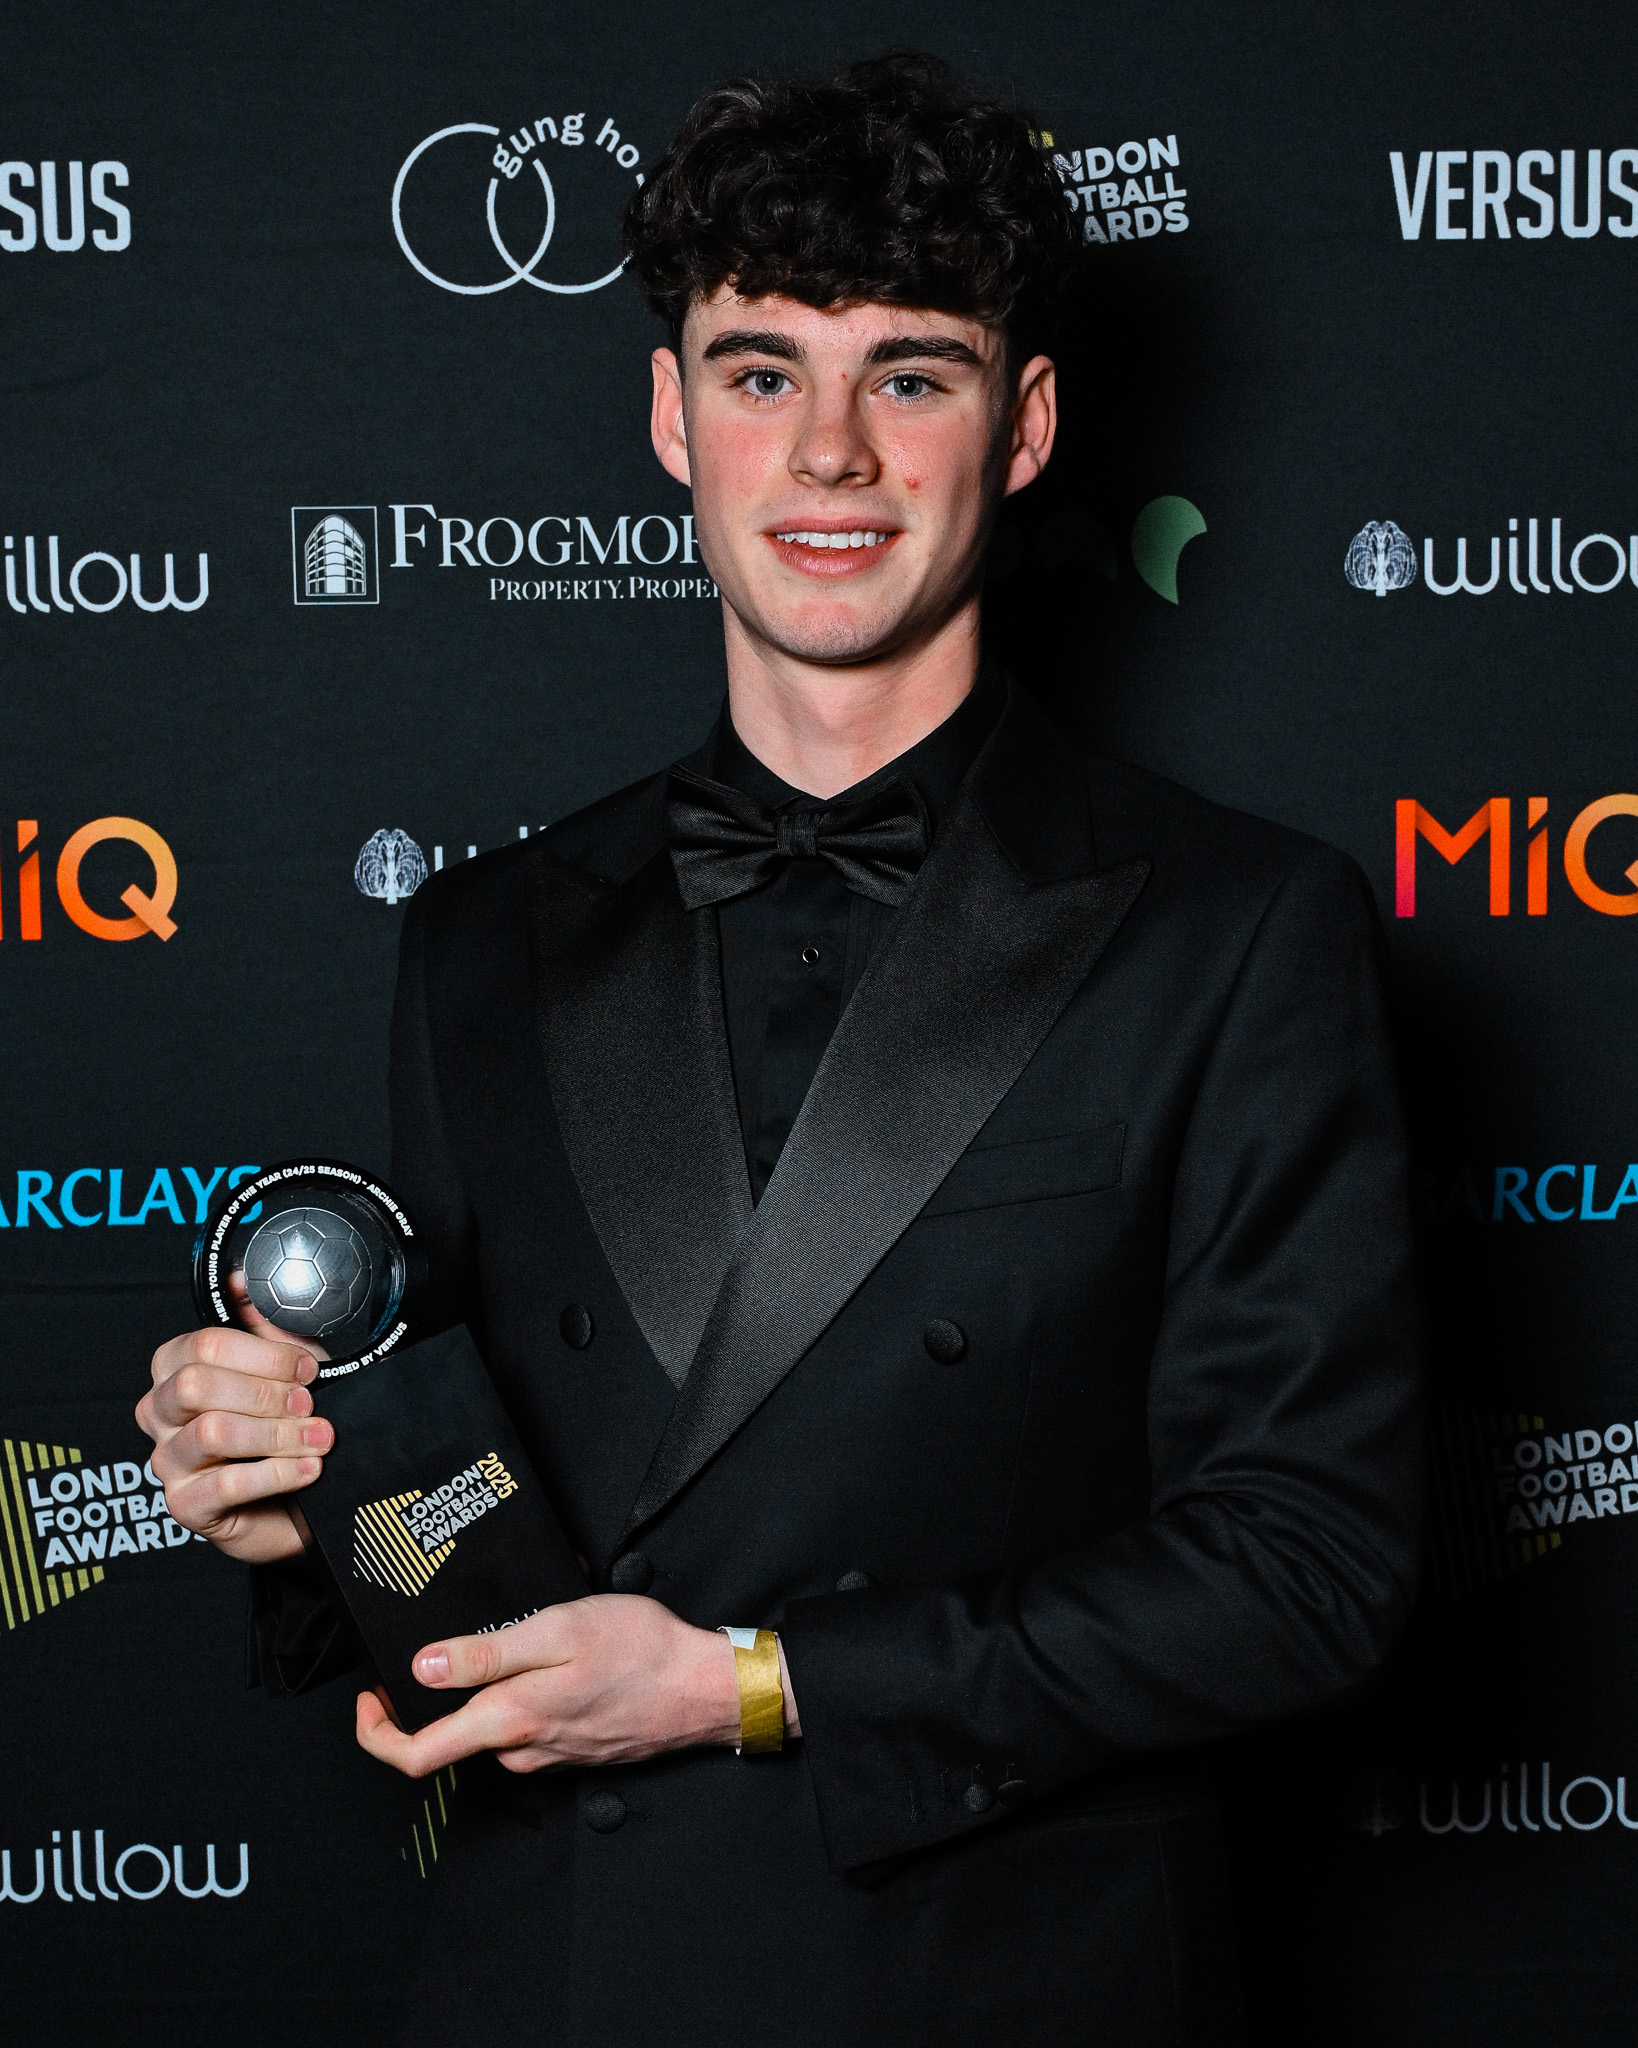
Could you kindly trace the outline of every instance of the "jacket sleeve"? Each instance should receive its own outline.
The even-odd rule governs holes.
[[[780,1625],[828,1850],[837,1867],[855,1867],[991,1824],[1009,1804],[1141,1754],[1200,1743],[1341,1696],[1376,1668],[1406,1617],[1413,1588],[1420,1499],[1417,1336],[1402,1131],[1385,1012],[1380,928],[1364,877],[1343,857],[1313,848],[1274,891],[1240,963],[1190,1112],[1173,1191],[1164,1297],[1148,1382],[1149,1514],[1084,1550],[948,1589],[880,1586],[792,1603]]]
[[[391,1182],[423,1237],[431,1287],[421,1315],[424,1336],[465,1318],[470,1290],[473,1233],[461,1185],[447,1144],[434,1071],[425,984],[425,920],[420,902],[408,907],[402,935],[391,1031],[389,1090],[393,1140]],[[306,1691],[358,1666],[362,1652],[351,1624],[316,1561],[301,1558],[284,1564],[251,1568],[247,1659],[249,1681],[282,1698]]]

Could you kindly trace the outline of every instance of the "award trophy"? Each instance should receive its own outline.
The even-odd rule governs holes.
[[[195,1305],[203,1323],[257,1328],[246,1307],[288,1338],[309,1343],[321,1357],[313,1405],[336,1429],[320,1478],[299,1494],[299,1508],[324,1566],[379,1675],[383,1699],[397,1724],[412,1732],[462,1705],[471,1691],[425,1688],[412,1676],[411,1659],[429,1641],[504,1628],[551,1604],[583,1596],[588,1586],[464,1324],[425,1335],[426,1262],[411,1219],[384,1183],[340,1162],[313,1159],[270,1166],[232,1191],[213,1213],[194,1249]]]

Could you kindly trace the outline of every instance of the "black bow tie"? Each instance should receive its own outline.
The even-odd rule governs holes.
[[[772,809],[733,788],[678,767],[671,770],[667,802],[668,835],[680,892],[689,910],[745,894],[772,878],[783,861],[816,857],[829,863],[850,890],[883,904],[896,905],[905,897],[928,850],[930,835],[925,805],[911,782],[896,776],[861,798],[811,809]]]

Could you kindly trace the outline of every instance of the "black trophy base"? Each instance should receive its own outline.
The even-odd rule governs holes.
[[[504,1628],[547,1606],[584,1596],[590,1589],[464,1325],[398,1351],[355,1374],[314,1384],[315,1409],[335,1426],[335,1440],[319,1480],[298,1496],[298,1505],[379,1676],[393,1720],[411,1733],[458,1709],[471,1690],[427,1689],[412,1676],[411,1661],[420,1648],[444,1638]]]

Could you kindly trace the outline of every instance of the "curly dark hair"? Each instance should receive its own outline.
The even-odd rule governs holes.
[[[730,281],[747,298],[775,292],[820,308],[873,300],[970,317],[1003,329],[1014,364],[1050,345],[1057,306],[1079,256],[1073,225],[1024,112],[998,98],[963,87],[938,57],[902,51],[850,65],[824,81],[740,78],[709,89],[696,98],[671,145],[624,211],[623,238],[644,296],[678,343],[689,306]]]

